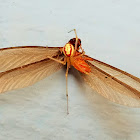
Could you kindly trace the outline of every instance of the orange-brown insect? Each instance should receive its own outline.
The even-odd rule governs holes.
[[[75,28],[74,30],[77,37],[72,39],[63,47],[54,47],[32,46],[27,46],[13,47],[0,49],[0,93],[19,88],[22,88],[31,85],[40,80],[61,69],[63,65],[67,65],[66,76],[66,85],[67,107],[67,114],[68,112],[68,90],[67,85],[68,69],[72,66],[78,70],[83,78],[93,89],[106,98],[116,103],[128,106],[135,107],[140,107],[140,79],[130,74],[119,69],[109,65],[105,63],[85,55],[85,53],[81,46],[81,40],[77,36]]]

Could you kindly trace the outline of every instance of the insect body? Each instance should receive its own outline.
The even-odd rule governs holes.
[[[93,59],[91,58],[79,56],[74,56],[76,57],[72,57],[71,60],[71,65],[74,67],[79,71],[83,73],[88,74],[92,71],[91,70],[90,66],[84,61],[88,60],[93,61]]]
[[[0,93],[15,89],[22,88],[33,84],[61,69],[63,65],[67,65],[66,74],[66,86],[67,108],[67,114],[68,112],[68,89],[67,85],[68,73],[70,67],[72,66],[78,70],[80,74],[83,78],[95,91],[111,101],[120,104],[133,107],[140,107],[140,79],[126,72],[105,63],[90,57],[86,55],[81,45],[81,40],[77,36],[75,29],[76,38],[72,38],[64,47],[55,47],[33,46],[24,46],[5,48],[0,49]]]
[[[76,38],[74,38],[72,39],[62,48],[60,48],[60,51],[63,52],[63,53],[65,56],[66,57],[64,61],[64,66],[67,63],[69,66],[70,68],[71,65],[81,72],[87,74],[91,71],[90,66],[84,61],[89,60],[93,61],[92,60],[94,59],[84,56],[85,53],[82,49],[83,52],[81,52],[83,53],[79,52],[79,48],[83,49],[81,47],[81,41],[82,40],[78,39],[79,44],[78,42],[77,50],[76,51],[75,46],[72,45],[75,44],[76,40]]]
[[[90,60],[92,61],[93,59],[89,57],[83,55],[86,53],[84,52],[81,46],[81,40],[77,38],[76,30],[74,30],[76,35],[76,38],[71,39],[63,48],[60,48],[60,52],[64,54],[65,56],[64,61],[60,61],[57,59],[53,59],[55,58],[47,57],[59,63],[63,63],[61,64],[66,65],[67,63],[66,78],[66,88],[67,104],[67,113],[69,113],[68,108],[68,90],[67,83],[68,71],[71,65],[77,69],[79,71],[85,74],[89,74],[91,70],[89,65],[84,61],[86,60]],[[79,52],[80,48],[82,52]]]

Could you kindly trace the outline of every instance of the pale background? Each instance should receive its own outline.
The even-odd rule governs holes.
[[[22,0],[0,0],[0,46],[1,48],[13,46],[30,45],[64,46],[69,39],[75,37],[74,33],[66,33],[71,29],[76,28],[78,33],[79,38],[81,38],[83,47],[87,54],[95,58],[108,63],[132,74],[138,77],[140,77],[140,4],[139,0],[73,0]],[[70,72],[69,79],[69,103],[70,115],[66,115],[65,79],[65,70],[60,70],[59,72],[49,77],[30,87],[13,91],[0,95],[0,140],[140,140],[140,109],[136,108],[130,108],[112,103],[91,90],[89,86],[81,80],[81,84]],[[89,95],[94,95],[89,98]]]

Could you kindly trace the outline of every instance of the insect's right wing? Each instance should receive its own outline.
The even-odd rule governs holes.
[[[31,85],[44,78],[52,74],[62,68],[63,65],[59,63],[52,60],[46,59],[43,60],[26,65],[25,65],[22,67],[15,68],[7,71],[3,72],[0,73],[0,93],[15,89],[22,88]],[[64,56],[58,56],[56,57],[60,60],[63,60]]]
[[[25,65],[36,62],[37,61],[43,60],[44,59],[48,57],[46,56],[48,56],[52,57],[57,55],[60,51],[59,52],[59,47],[51,47],[35,46],[18,46],[20,47],[16,47],[4,48],[0,49],[0,71],[4,71],[8,70]]]
[[[92,57],[93,61],[89,61],[89,64],[91,68],[91,72],[89,75],[81,73],[81,74],[84,79],[93,89],[106,98],[116,103],[128,106],[135,107],[140,107],[140,79],[130,74],[119,69],[109,65],[93,58]]]

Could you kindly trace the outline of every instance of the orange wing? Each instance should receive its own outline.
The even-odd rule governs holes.
[[[91,68],[91,72],[89,75],[81,73],[81,74],[84,79],[93,89],[106,98],[116,103],[128,106],[135,107],[140,107],[140,79],[130,74],[119,69],[109,65],[105,63],[98,60],[91,58],[94,60],[92,61],[88,61],[89,65]]]
[[[21,66],[36,62],[37,61],[43,60],[44,59],[48,57],[46,56],[56,56],[59,52],[59,48],[61,47],[51,47],[35,46],[19,46],[21,47],[16,47],[4,48],[0,49],[0,71],[4,71],[12,69],[17,67],[21,67]]]

